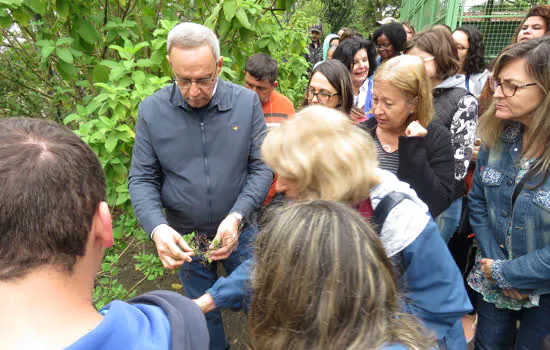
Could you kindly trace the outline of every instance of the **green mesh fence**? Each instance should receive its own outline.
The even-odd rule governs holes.
[[[453,6],[456,0],[406,0],[402,2],[401,17],[403,21],[407,20],[413,24],[418,31],[430,28],[434,24],[445,24],[449,12],[453,13]]]
[[[512,39],[523,18],[529,9],[534,5],[547,3],[547,1],[520,1],[474,0],[472,1],[463,1],[459,9],[458,26],[468,24],[476,26],[482,33],[485,41],[486,55],[488,59],[496,57],[501,50],[506,46],[512,43]]]
[[[482,32],[485,42],[487,60],[496,57],[501,50],[511,42],[516,30],[522,19],[530,8],[539,4],[550,4],[550,0],[537,1],[513,0],[404,0],[402,3],[401,20],[410,22],[416,27],[417,31],[427,29],[436,24],[446,24],[454,30],[458,26],[468,24],[476,26]]]

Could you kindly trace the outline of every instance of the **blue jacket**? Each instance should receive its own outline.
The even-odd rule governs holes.
[[[200,309],[190,300],[174,292],[160,291],[147,293],[131,300],[127,303],[120,301],[113,301],[99,312],[105,316],[99,325],[67,348],[69,350],[84,350],[139,349],[205,350],[209,348],[209,337],[205,319]]]
[[[133,207],[139,221],[146,233],[150,234],[157,225],[168,224],[183,233],[195,230],[206,233],[215,233],[220,222],[231,212],[238,212],[246,217],[260,207],[270,187],[273,177],[271,170],[263,163],[260,154],[261,143],[266,130],[265,121],[257,94],[243,87],[218,79],[216,90],[211,101],[206,107],[195,109],[188,105],[175,84],[165,87],[143,101],[139,106],[139,113],[129,179],[129,189]]]
[[[479,151],[472,189],[469,195],[470,222],[477,239],[483,257],[496,260],[493,266],[493,276],[501,289],[518,289],[528,294],[539,295],[550,293],[550,178],[539,174],[532,177],[525,185],[512,208],[511,199],[515,188],[522,148],[522,131],[519,123],[510,123],[505,129],[499,143],[491,149],[484,144]],[[508,227],[512,227],[512,261],[509,258],[505,243]]]
[[[439,229],[427,211],[427,206],[420,201],[413,190],[405,183],[398,181],[394,174],[380,170],[384,182],[371,191],[371,200],[374,208],[386,193],[392,190],[404,192],[415,199],[415,202],[405,200],[391,211],[381,230],[381,239],[389,256],[394,256],[401,252],[403,272],[400,283],[404,288],[404,298],[403,307],[404,311],[414,315],[423,321],[427,328],[435,332],[439,339],[445,340],[449,349],[467,349],[460,318],[472,310],[466,291],[461,274],[441,236]],[[250,282],[250,270],[254,261],[247,260],[225,278],[220,278],[208,291],[218,308],[231,308],[244,303],[251,293]]]

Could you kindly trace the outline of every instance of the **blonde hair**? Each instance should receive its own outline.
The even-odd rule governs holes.
[[[375,145],[372,139],[367,133],[356,126],[342,113],[336,110],[320,106],[311,106],[297,113],[294,118],[269,131],[262,146],[262,155],[265,162],[279,177],[296,182],[297,188],[297,197],[304,200],[319,199],[341,201],[355,204],[368,197],[370,189],[380,182],[374,171],[377,165]]]
[[[434,112],[432,98],[431,84],[422,59],[418,57],[410,55],[402,55],[390,59],[381,65],[375,74],[374,81],[384,81],[389,83],[396,88],[399,89],[410,103],[416,102],[416,112],[411,115],[405,123],[407,125],[416,119],[425,129],[433,118]]]
[[[250,338],[253,349],[285,350],[290,349],[377,349],[384,345],[399,343],[410,349],[432,349],[433,341],[418,319],[400,312],[399,298],[391,263],[375,231],[358,213],[347,205],[335,202],[316,201],[308,203],[297,203],[278,209],[272,219],[261,232],[256,241],[257,260],[252,276],[254,292],[249,315]]]
[[[517,44],[510,45],[501,52],[494,65],[492,76],[496,78],[505,65],[519,59],[526,59],[527,71],[539,88],[544,92],[545,98],[533,114],[533,123],[527,130],[527,143],[522,146],[522,155],[528,158],[536,158],[541,152],[537,166],[538,172],[546,175],[550,166],[550,117],[550,73],[550,63],[548,59],[550,55],[550,37],[544,37]],[[511,122],[496,117],[496,106],[494,101],[480,119],[478,134],[484,143],[491,147],[498,145],[506,127]]]

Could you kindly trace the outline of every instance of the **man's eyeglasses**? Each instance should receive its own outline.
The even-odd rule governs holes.
[[[197,79],[196,80],[192,79],[179,78],[179,79],[174,77],[173,80],[174,82],[178,87],[187,89],[191,87],[194,82],[198,88],[201,89],[205,89],[210,88],[213,84],[214,80],[215,82],[216,74],[217,67],[216,65],[216,69],[209,78]]]
[[[498,79],[491,79],[492,81],[492,86],[495,93],[497,89],[500,85],[503,95],[506,97],[514,97],[518,89],[527,87],[537,85],[536,83],[530,83],[518,85],[516,85],[510,82],[506,81],[501,81]]]
[[[306,97],[308,101],[310,101],[315,97],[317,97],[318,102],[323,104],[324,103],[328,103],[330,99],[334,96],[339,95],[339,93],[330,94],[325,92],[315,92],[314,90],[308,89],[306,91]]]

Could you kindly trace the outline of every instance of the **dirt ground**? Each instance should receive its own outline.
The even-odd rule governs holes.
[[[247,349],[248,338],[247,323],[247,316],[242,312],[236,312],[229,310],[222,310],[222,316],[227,339],[232,349],[239,350],[243,350]],[[157,253],[152,242],[141,248],[138,246],[132,246],[121,258],[119,265],[120,271],[118,276],[120,281],[126,288],[130,288],[143,277],[142,273],[135,269],[136,260],[131,257],[138,253],[139,249],[145,249],[149,253]],[[157,290],[169,290],[184,294],[183,289],[173,289],[172,284],[182,284],[177,273],[166,270],[164,276],[159,277],[152,281],[147,280],[142,283],[136,288],[137,294],[142,294],[148,291]]]

